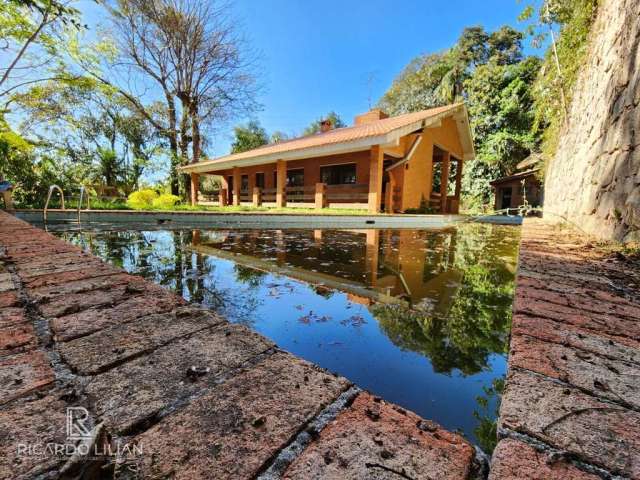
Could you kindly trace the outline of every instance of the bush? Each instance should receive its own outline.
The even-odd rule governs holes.
[[[132,192],[129,196],[127,200],[127,205],[134,209],[145,209],[152,208],[155,200],[159,198],[158,193],[152,189],[143,189],[138,191]]]
[[[154,209],[169,209],[174,207],[179,200],[178,196],[171,194],[162,194],[156,198],[152,200],[152,205]]]

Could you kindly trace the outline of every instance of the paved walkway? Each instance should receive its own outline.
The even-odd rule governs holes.
[[[351,383],[277,348],[272,342],[240,325],[230,323],[210,311],[193,306],[167,290],[108,265],[81,250],[0,211],[0,452],[0,478],[114,478],[245,479],[249,478],[326,479],[474,479],[477,469],[475,448],[463,438],[354,387]],[[77,408],[67,431],[68,407],[82,407],[87,411]],[[81,433],[80,441],[69,435]]]
[[[640,478],[640,272],[638,261],[604,250],[570,229],[554,227],[539,220],[526,220],[523,227],[515,300],[508,375],[500,411],[499,434],[502,438],[493,456],[490,479],[591,479],[615,477]]]

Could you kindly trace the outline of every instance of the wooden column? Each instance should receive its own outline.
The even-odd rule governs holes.
[[[286,162],[283,160],[278,160],[276,164],[276,207],[281,208],[286,206]]]
[[[461,190],[462,173],[463,165],[463,160],[461,159],[457,159],[456,176],[455,196],[458,197],[460,196]]]
[[[283,264],[286,260],[286,244],[283,230],[277,230],[275,236],[276,252],[276,256],[278,264]]]
[[[191,205],[193,206],[197,205],[198,200],[199,182],[199,175],[196,173],[191,173],[190,175]]]
[[[315,192],[315,209],[322,209],[327,206],[326,197],[326,184],[322,183],[316,183]]]
[[[262,205],[262,191],[260,187],[254,187],[253,190],[253,199],[252,197],[254,207],[258,207]]]
[[[394,201],[393,201],[395,185],[395,181],[394,177],[392,173],[389,174],[389,180],[386,185],[385,196],[385,213],[393,213],[394,209]]]
[[[450,159],[450,154],[446,151],[442,160],[441,170],[440,205],[440,213],[446,213],[448,186],[449,179]]]
[[[228,187],[229,189],[228,182],[226,176],[222,176],[221,179],[221,184],[219,194],[219,205],[222,207],[227,205],[228,193]]]
[[[365,253],[366,259],[365,272],[368,285],[372,287],[376,286],[377,282],[378,263],[379,255],[379,240],[380,230],[376,229],[366,229],[366,249]]]
[[[233,205],[236,206],[240,205],[240,191],[241,185],[240,170],[238,167],[234,167],[233,170]]]
[[[368,213],[379,213],[382,193],[383,159],[383,152],[379,145],[371,146],[370,157],[368,204]]]
[[[463,159],[457,159],[456,173],[455,184],[455,195],[456,199],[455,202],[455,211],[450,213],[459,214],[460,204],[461,186],[463,166]]]

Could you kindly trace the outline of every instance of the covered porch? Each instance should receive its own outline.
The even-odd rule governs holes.
[[[304,182],[302,169],[288,168],[285,162],[279,161],[274,166],[273,185],[266,186],[263,172],[251,174],[243,172],[241,168],[235,166],[230,175],[216,175],[221,188],[200,193],[200,180],[204,174],[191,173],[191,205],[198,205],[272,207],[277,208],[292,207],[321,209],[328,208],[362,209],[372,213],[398,213],[403,211],[404,173],[396,159],[385,154],[384,149],[377,153],[373,148],[370,154],[369,183],[336,183],[318,182],[311,184]],[[435,146],[432,165],[430,193],[427,205],[429,213],[457,214],[459,210],[463,161]],[[351,164],[342,164],[340,169],[348,176],[351,172]]]

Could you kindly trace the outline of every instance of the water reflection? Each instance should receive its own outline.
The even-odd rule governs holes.
[[[495,415],[496,397],[480,400],[481,416],[477,402],[504,374],[519,230],[512,227],[469,224],[441,230],[185,230],[60,233],[66,238],[85,247],[110,262],[148,278],[221,313],[234,322],[248,323],[289,351],[342,374],[361,386],[452,429],[459,429],[473,440],[486,444],[486,433]]]

